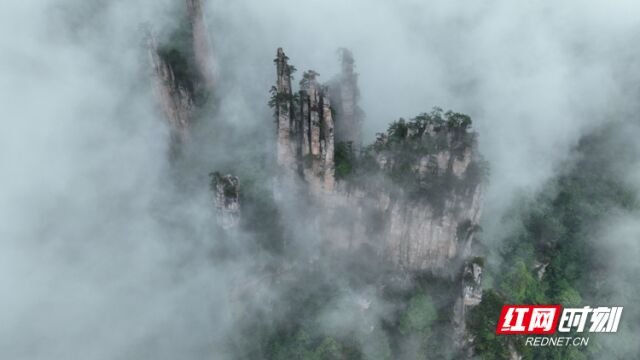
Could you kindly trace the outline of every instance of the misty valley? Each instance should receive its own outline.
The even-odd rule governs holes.
[[[523,24],[516,5],[494,3],[504,14],[469,5],[366,2],[314,4],[203,1],[117,2],[68,0],[44,6],[53,14],[46,24],[11,62],[15,74],[7,91],[9,128],[0,152],[8,154],[6,194],[12,205],[0,209],[6,222],[0,254],[0,286],[6,295],[0,311],[0,359],[374,359],[637,359],[640,354],[639,266],[640,212],[638,53],[612,59],[601,54],[615,52],[581,40],[582,30],[560,38],[568,52],[556,58],[555,32],[536,32],[540,25]],[[531,346],[556,341],[495,332],[504,304],[558,304],[565,307],[618,306],[625,308],[617,334],[591,334],[587,346]],[[540,59],[518,52],[515,28],[539,50]],[[52,59],[20,63],[46,44]],[[21,115],[49,120],[38,126],[21,127]],[[24,93],[32,100],[18,105],[14,93]],[[633,20],[621,20],[620,28],[640,28]],[[548,22],[567,24],[554,12]],[[14,11],[32,11],[26,3]],[[23,133],[19,142],[10,133]]]

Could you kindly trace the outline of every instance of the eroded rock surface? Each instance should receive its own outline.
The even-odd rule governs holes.
[[[239,183],[239,178],[230,174],[224,175],[216,172],[211,174],[211,189],[214,195],[214,202],[217,215],[216,220],[221,227],[226,230],[232,229],[238,226],[240,218]]]
[[[292,67],[288,63],[288,58],[280,47],[277,52],[276,62],[277,76],[276,86],[272,90],[272,97],[271,104],[275,109],[275,115],[277,119],[277,159],[282,168],[293,173],[300,173],[309,184],[312,191],[318,194],[324,191],[329,191],[333,189],[335,181],[334,176],[334,123],[331,105],[326,88],[317,83],[317,73],[311,70],[304,73],[300,86],[300,91],[294,96],[292,91],[291,82]]]
[[[211,89],[214,85],[214,67],[213,65],[215,60],[208,33],[207,27],[204,19],[203,0],[186,0],[189,19],[192,27],[193,46],[195,58],[195,63],[201,76],[205,83],[207,88]]]
[[[196,107],[201,107],[206,102],[214,87],[214,77],[213,64],[215,60],[210,42],[204,17],[202,0],[186,0],[186,19],[174,31],[178,33],[189,33],[188,38],[181,37],[173,43],[159,43],[156,35],[148,31],[148,46],[155,94],[161,108],[171,127],[172,135],[172,145],[178,145],[188,138]]]
[[[329,92],[331,100],[334,105],[336,114],[336,142],[342,142],[351,143],[356,152],[360,151],[362,144],[362,130],[363,112],[358,105],[358,101],[360,95],[357,82],[358,80],[358,74],[354,72],[354,59],[352,53],[347,49],[343,48],[339,50],[341,58],[341,73],[329,83]]]
[[[326,235],[328,241],[336,245],[354,249],[363,246],[371,246],[386,259],[407,270],[444,270],[455,260],[467,257],[481,214],[481,182],[476,173],[479,160],[474,134],[467,131],[470,121],[465,115],[438,110],[409,122],[402,120],[394,124],[396,129],[380,136],[373,147],[360,151],[359,141],[361,134],[361,112],[357,104],[358,94],[356,76],[353,72],[353,58],[350,52],[343,50],[343,73],[326,85],[318,84],[316,71],[308,71],[303,74],[299,92],[294,96],[291,83],[292,67],[282,49],[278,49],[276,61],[277,76],[271,99],[277,121],[277,159],[282,168],[287,170],[290,176],[302,179],[317,205],[325,209],[324,216],[313,220],[314,225]],[[337,178],[336,167],[355,167],[369,160],[369,169],[359,174],[344,178]],[[344,159],[335,157],[337,144],[343,145],[349,143],[345,151],[352,155],[353,164],[346,164]],[[331,105],[339,107],[340,111],[334,110]]]
[[[148,50],[153,72],[153,84],[154,92],[162,110],[170,125],[172,133],[172,137],[179,142],[185,141],[188,136],[190,119],[191,113],[194,105],[192,97],[189,90],[184,85],[179,83],[171,66],[159,55],[157,41],[155,35],[148,33]]]

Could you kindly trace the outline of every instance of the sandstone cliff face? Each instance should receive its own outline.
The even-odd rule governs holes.
[[[466,315],[469,309],[477,305],[481,302],[483,293],[482,288],[482,274],[484,261],[480,258],[475,258],[464,264],[462,274],[462,280],[461,284],[462,288],[461,295],[456,301],[454,305],[454,314],[453,318],[455,343],[457,348],[462,349],[466,349],[467,355],[470,359],[473,354],[473,339],[466,330]]]
[[[154,91],[162,109],[171,126],[173,146],[185,141],[188,135],[195,108],[202,105],[214,85],[213,54],[209,41],[207,29],[204,20],[202,0],[186,0],[186,6],[188,23],[180,25],[188,28],[189,39],[180,39],[177,44],[165,44],[159,45],[156,36],[149,31],[148,38],[148,46],[154,86]]]
[[[344,166],[344,159],[336,159],[336,138],[356,145],[361,135],[361,113],[357,105],[357,91],[356,77],[353,73],[353,58],[347,50],[343,51],[343,74],[325,86],[317,84],[317,73],[311,71],[304,73],[299,93],[294,97],[291,85],[291,67],[282,49],[277,50],[277,84],[272,90],[272,105],[275,109],[277,120],[278,163],[290,172],[288,176],[299,176],[305,183],[316,204],[325,209],[323,218],[314,219],[315,225],[322,230],[331,244],[354,249],[364,246],[373,247],[382,256],[404,269],[443,271],[456,260],[467,257],[481,214],[481,187],[476,167],[479,157],[475,144],[475,134],[467,132],[470,121],[465,115],[448,112],[434,111],[408,123],[403,120],[395,124],[395,130],[380,136],[376,144],[360,152],[359,145],[347,147],[355,162],[374,162],[366,172],[343,179],[336,179],[336,165]],[[334,120],[332,108],[337,102],[338,112]]]
[[[429,205],[406,204],[397,202],[388,208],[389,220],[386,244],[385,243],[386,254],[392,261],[404,268],[415,270],[439,270],[444,269],[454,260],[468,256],[474,233],[461,233],[460,229],[467,224],[477,225],[480,217],[480,192],[476,191],[468,198],[464,196],[457,196],[446,201],[445,209],[439,214]]]
[[[186,0],[189,19],[192,27],[193,46],[195,58],[195,63],[198,69],[199,74],[204,81],[207,88],[213,88],[214,84],[214,72],[213,63],[215,59],[211,46],[206,25],[205,25],[203,9],[203,0]]]
[[[277,161],[286,170],[291,172],[300,173],[309,184],[313,193],[319,193],[332,190],[334,186],[334,124],[331,105],[326,89],[317,83],[317,73],[310,71],[304,73],[300,91],[294,96],[292,91],[291,82],[292,67],[288,63],[288,58],[280,47],[277,52],[276,62],[277,74],[276,86],[272,90],[272,98],[270,104],[274,107],[277,120]]]
[[[354,71],[354,59],[352,54],[348,49],[340,48],[342,70],[340,74],[329,83],[329,90],[330,98],[335,107],[336,117],[336,142],[344,142],[351,143],[356,152],[360,150],[362,143],[362,127],[363,113],[357,103],[359,98],[359,92],[357,82],[358,76]]]
[[[275,103],[274,103],[277,120],[277,161],[284,168],[288,170],[294,170],[296,163],[296,157],[297,143],[292,141],[293,111],[293,97],[291,87],[291,73],[292,69],[288,64],[288,59],[280,47],[277,52],[277,58],[275,59],[277,71],[277,80],[275,89],[272,89]]]
[[[158,52],[157,40],[153,34],[148,34],[148,50],[153,71],[153,84],[154,92],[163,112],[168,120],[172,131],[172,138],[179,142],[185,141],[188,135],[189,127],[189,120],[194,105],[192,97],[188,89],[177,81],[176,77],[173,70],[165,60],[161,58]]]
[[[239,182],[238,177],[229,174],[225,175],[216,172],[211,174],[211,184],[210,184],[214,199],[214,203],[216,210],[216,220],[221,227],[226,230],[229,230],[237,227],[239,223],[240,217]]]

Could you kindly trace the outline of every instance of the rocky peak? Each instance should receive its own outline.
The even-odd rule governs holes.
[[[240,218],[239,183],[239,178],[230,174],[223,175],[218,172],[210,173],[211,181],[210,186],[213,193],[214,203],[216,209],[217,215],[216,219],[218,223],[223,229],[228,230],[237,227]]]
[[[213,53],[209,42],[207,28],[204,20],[202,0],[186,0],[187,19],[175,30],[173,34],[189,34],[188,37],[176,36],[177,39],[165,40],[162,44],[158,44],[157,37],[149,29],[147,38],[148,48],[153,75],[154,91],[162,109],[171,126],[172,136],[172,145],[176,146],[185,141],[188,136],[195,108],[204,104],[213,88],[214,77],[212,64],[214,60]]]
[[[465,263],[462,269],[462,279],[461,284],[462,288],[461,295],[456,301],[454,305],[454,315],[453,319],[454,325],[454,337],[457,348],[462,349],[466,349],[469,357],[471,357],[473,346],[473,339],[467,331],[466,326],[466,315],[470,307],[477,306],[481,302],[483,293],[482,288],[482,274],[484,266],[484,259],[479,257],[475,257]]]
[[[290,170],[295,169],[296,161],[295,157],[297,145],[295,141],[292,141],[292,128],[294,116],[293,109],[293,97],[291,87],[291,75],[294,70],[288,63],[288,58],[280,47],[277,51],[277,56],[275,60],[277,72],[276,86],[272,90],[272,100],[271,104],[275,109],[275,115],[277,119],[277,159],[279,164],[284,168]]]
[[[153,87],[155,95],[165,115],[169,122],[172,134],[172,143],[180,143],[186,140],[189,130],[189,123],[190,115],[194,105],[192,97],[189,90],[177,80],[173,68],[159,55],[156,36],[149,31],[147,35],[147,41],[148,51],[153,72]]]
[[[208,89],[212,89],[214,85],[214,74],[213,63],[215,59],[213,53],[208,34],[208,31],[204,19],[203,4],[203,0],[186,0],[189,19],[192,27],[192,39],[196,66],[200,75]]]
[[[463,304],[466,306],[474,306],[479,304],[482,299],[482,286],[481,286],[483,267],[483,260],[480,258],[474,258],[464,266],[462,284]]]
[[[311,185],[312,190],[331,190],[334,185],[334,125],[331,104],[326,87],[321,85],[317,81],[318,73],[312,70],[305,72],[300,83],[300,90],[294,97],[291,86],[292,74],[296,69],[288,63],[288,58],[280,47],[275,60],[277,76],[276,85],[271,89],[272,95],[270,104],[275,110],[275,115],[277,119],[277,161],[284,169],[291,170],[302,174],[304,179]]]
[[[335,107],[336,115],[336,141],[341,142],[350,143],[357,155],[361,147],[362,143],[362,130],[363,112],[357,104],[360,95],[357,83],[358,78],[358,74],[354,72],[354,59],[352,53],[347,49],[343,48],[339,50],[341,58],[341,74],[332,80],[329,85],[330,91],[330,97]]]
[[[480,215],[482,168],[475,144],[476,134],[469,131],[470,118],[462,114],[435,109],[430,113],[424,113],[409,121],[401,120],[394,122],[386,133],[380,135],[373,145],[361,150],[356,147],[359,139],[362,114],[356,104],[358,96],[356,76],[353,72],[353,57],[349,51],[342,49],[342,75],[325,85],[318,84],[319,73],[308,71],[303,74],[299,92],[294,96],[291,86],[293,69],[282,49],[278,49],[276,58],[277,76],[270,103],[277,119],[277,160],[289,176],[302,178],[319,206],[326,208],[326,219],[316,219],[329,241],[352,248],[371,246],[400,267],[409,270],[443,271],[456,260],[468,257],[474,234],[477,230]],[[366,225],[372,221],[370,216],[375,216],[378,229],[374,235]],[[334,108],[341,109],[338,114],[334,119]],[[345,213],[351,221],[345,224]]]

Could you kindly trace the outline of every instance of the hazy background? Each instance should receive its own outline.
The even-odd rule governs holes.
[[[230,274],[251,276],[252,259],[212,266],[205,255],[211,241],[212,212],[205,183],[199,195],[183,196],[168,179],[168,130],[151,97],[141,24],[161,28],[172,25],[172,6],[183,6],[183,1],[123,1],[35,0],[3,2],[0,6],[0,100],[3,122],[0,138],[0,358],[35,359],[203,358],[214,353],[227,332],[232,305],[227,296]],[[339,71],[337,47],[351,48],[360,74],[361,106],[366,113],[365,127],[366,143],[398,117],[409,117],[437,106],[470,114],[480,135],[481,151],[491,164],[491,181],[486,195],[485,238],[500,232],[498,221],[515,193],[535,191],[570,154],[570,149],[583,133],[606,121],[628,117],[637,110],[640,6],[636,1],[567,1],[548,4],[530,1],[490,1],[482,3],[459,1],[209,1],[207,16],[220,77],[220,114],[210,121],[224,121],[241,131],[263,127],[262,136],[273,136],[273,122],[266,104],[270,85],[275,81],[274,59],[276,48],[282,45],[299,72],[313,67],[325,81]],[[612,219],[612,227],[603,231],[637,252],[638,219]],[[200,148],[213,165],[227,155],[205,141]],[[629,181],[640,182],[636,170]]]

